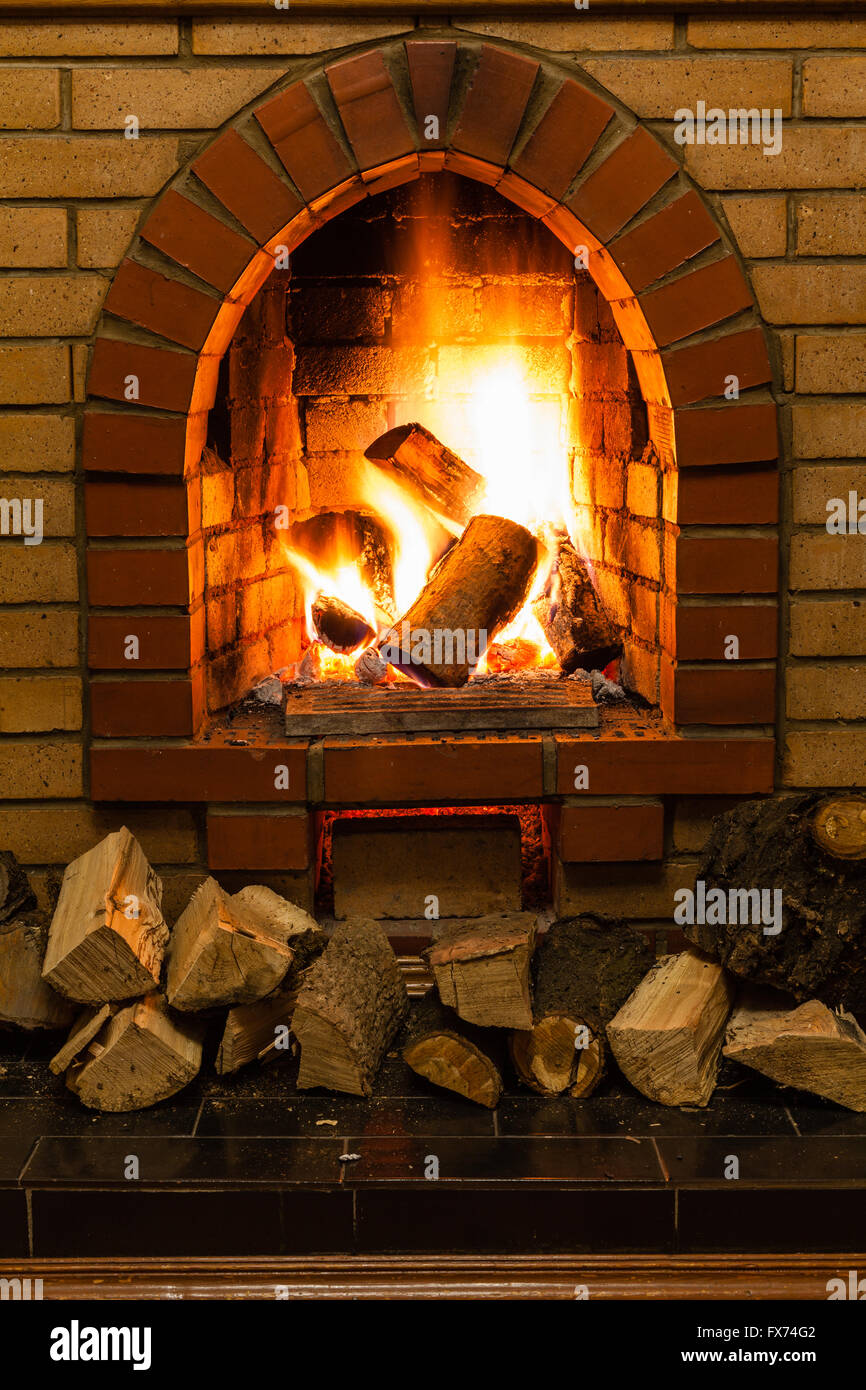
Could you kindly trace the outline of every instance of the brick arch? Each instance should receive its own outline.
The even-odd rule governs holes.
[[[312,231],[365,197],[442,168],[486,183],[540,220],[569,248],[588,247],[588,270],[607,299],[626,347],[632,352],[664,478],[664,579],[660,694],[663,711],[675,725],[772,723],[775,669],[768,665],[700,666],[719,659],[725,632],[740,633],[742,663],[775,657],[769,597],[777,590],[775,537],[753,529],[777,522],[777,422],[764,332],[730,240],[671,154],[616,101],[538,53],[474,41],[413,38],[381,44],[332,61],[285,85],[223,131],[157,201],[110,287],[90,364],[84,432],[90,607],[135,609],[142,650],[135,672],[156,671],[130,703],[109,671],[129,671],[122,647],[131,619],[100,611],[89,618],[89,665],[102,676],[91,685],[92,733],[97,737],[193,735],[204,714],[201,507],[198,467],[220,362],[244,311],[284,250],[294,250]],[[727,401],[724,389],[734,376],[744,397]]]

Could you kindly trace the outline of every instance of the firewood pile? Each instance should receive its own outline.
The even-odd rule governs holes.
[[[87,1108],[128,1112],[174,1096],[202,1070],[206,1030],[218,1026],[217,1072],[300,1053],[297,1085],[369,1097],[385,1054],[396,1047],[409,1067],[435,1085],[492,1109],[512,1076],[541,1096],[588,1097],[615,1068],[644,1096],[665,1106],[706,1107],[714,1093],[723,1056],[773,1080],[862,1112],[866,1107],[866,993],[866,797],[809,795],[746,803],[718,818],[683,922],[688,949],[655,960],[645,936],[626,922],[587,916],[557,921],[542,935],[536,915],[524,912],[456,921],[446,926],[425,954],[434,987],[411,1011],[404,973],[379,923],[359,917],[339,924],[328,936],[307,912],[260,885],[229,894],[210,878],[196,890],[171,932],[161,912],[162,886],[132,834],[123,827],[67,867],[51,921],[38,910],[26,876],[11,854],[0,854],[0,1024],[26,1029],[70,1030],[49,1065]]]

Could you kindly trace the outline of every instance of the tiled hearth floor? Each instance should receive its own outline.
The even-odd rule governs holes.
[[[431,1088],[394,1057],[382,1069],[373,1101],[294,1090],[292,1063],[250,1068],[227,1080],[208,1070],[174,1101],[131,1115],[96,1115],[83,1109],[47,1069],[50,1043],[0,1034],[0,1257],[278,1255],[344,1252],[767,1252],[854,1251],[866,1244],[866,1117],[775,1087],[743,1072],[725,1073],[715,1100],[706,1111],[664,1110],[614,1082],[588,1101],[546,1100],[513,1089],[493,1114]],[[725,1167],[732,1155],[739,1159],[740,1179],[725,1180]],[[123,1176],[132,1154],[139,1160],[139,1179]],[[439,1161],[439,1181],[424,1178],[433,1156]]]

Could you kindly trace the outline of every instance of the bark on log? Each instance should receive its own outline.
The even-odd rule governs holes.
[[[15,855],[7,851],[0,851],[0,925],[24,913],[34,910],[36,906],[36,899],[31,889],[27,875],[18,863]]]
[[[197,1075],[201,1067],[203,1026],[197,1021],[177,1018],[169,1013],[162,994],[150,994],[117,1010],[69,1069],[65,1082],[87,1108],[114,1113],[141,1109],[173,1096]]]
[[[793,1008],[769,991],[752,990],[744,995],[730,1019],[723,1051],[725,1056],[742,1063],[781,1084],[812,1093],[855,1111],[866,1112],[866,1036],[850,1013],[835,1014],[819,1001],[812,1000]]]
[[[479,507],[486,488],[485,479],[466,464],[420,424],[413,423],[398,427],[379,437],[364,453],[367,459],[396,478],[400,485],[441,517],[465,527]]]
[[[292,982],[260,1000],[247,1004],[237,1005],[229,1010],[216,1060],[216,1071],[223,1075],[233,1073],[254,1060],[269,1061],[289,1054],[288,1047],[277,1047],[277,1040],[287,1038],[298,993],[298,984],[293,974]]]
[[[432,992],[413,1009],[402,1054],[410,1068],[436,1085],[455,1092],[480,1105],[493,1109],[498,1103],[502,1089],[501,1071],[494,1058],[497,1050],[495,1036],[462,1022],[453,1012],[442,1005]]]
[[[291,1026],[302,1050],[297,1086],[301,1089],[318,1087],[370,1097],[372,1083],[386,1051],[408,1013],[408,993],[397,959],[378,922],[356,918],[337,925],[324,952],[304,974]]]
[[[226,894],[212,877],[197,889],[173,930],[168,966],[167,995],[170,1006],[184,1012],[250,1002],[262,998],[278,988],[298,960],[298,950],[306,951],[322,938],[316,923],[304,910],[261,885],[248,886],[233,896]]]
[[[75,1015],[75,1008],[68,999],[54,991],[41,977],[49,929],[48,918],[35,910],[4,924],[0,934],[0,1021],[26,1030],[45,1029],[60,1029],[68,1027]]]
[[[533,611],[557,657],[563,671],[569,674],[578,669],[601,670],[623,651],[619,633],[605,612],[593,585],[587,567],[567,537],[558,541],[556,560],[544,592],[533,604]]]
[[[506,519],[482,515],[473,517],[457,544],[449,550],[412,606],[379,644],[382,657],[426,686],[463,686],[495,633],[510,622],[524,604],[538,560],[538,543],[527,529]]]
[[[361,615],[337,597],[319,593],[312,603],[312,621],[319,640],[331,650],[340,654],[347,654],[355,651],[362,645],[370,642],[376,633]]]
[[[660,959],[607,1026],[607,1037],[619,1068],[635,1088],[650,1099],[667,1106],[707,1106],[715,1087],[724,1032],[734,999],[733,981],[718,964],[692,949]]]
[[[168,932],[161,910],[162,886],[134,837],[124,826],[67,867],[50,929],[42,976],[52,988],[78,1002],[94,1004],[137,997],[157,988]]]
[[[460,921],[450,925],[424,953],[430,966],[442,1003],[456,1011],[460,1018],[477,1026],[526,1029],[532,1026],[530,963],[537,930],[537,919],[534,913],[516,913]]]
[[[866,860],[838,857],[838,834],[826,851],[818,842],[812,829],[816,813],[828,827],[833,817],[827,814],[827,799],[820,794],[806,794],[745,803],[717,819],[698,874],[707,895],[719,888],[721,905],[704,913],[713,920],[682,923],[687,938],[740,977],[787,991],[800,1001],[816,998],[833,1008],[843,1008],[866,1024]],[[756,890],[766,890],[770,921],[755,920]],[[777,903],[781,906],[781,931],[775,931],[771,915]],[[752,889],[751,903],[743,896]]]
[[[513,1063],[522,1081],[543,1095],[557,1095],[567,1090],[574,1098],[590,1095],[600,1082],[606,1065],[604,1029],[653,964],[653,954],[645,938],[622,921],[586,916],[555,922],[541,940],[533,961],[533,1024],[530,1030],[515,1031],[508,1040]]]

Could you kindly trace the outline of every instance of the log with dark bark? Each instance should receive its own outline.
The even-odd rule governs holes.
[[[7,851],[0,851],[0,925],[25,912],[32,911],[36,906],[36,899],[31,889],[27,875],[18,863],[15,855]]]
[[[442,1003],[455,1010],[461,1019],[481,1027],[530,1028],[532,1021],[530,963],[537,930],[537,919],[534,913],[516,913],[461,920],[449,925],[424,953],[432,972]]]
[[[707,920],[682,923],[688,939],[720,960],[735,975],[784,990],[800,1001],[816,998],[833,1008],[843,1008],[866,1024],[866,859],[839,854],[840,839],[850,851],[860,812],[842,833],[838,798],[811,793],[743,803],[717,819],[697,877],[705,883]],[[777,901],[781,906],[781,930],[776,931],[773,914]],[[765,890],[762,906],[771,912],[756,912]],[[712,890],[720,890],[718,898],[710,899]]]
[[[162,994],[150,994],[144,998],[120,1007],[107,1018],[94,1037],[91,1033],[94,1019],[89,1015],[77,1024],[69,1043],[77,1055],[67,1071],[66,1084],[88,1108],[115,1113],[141,1109],[173,1096],[196,1076],[201,1066],[203,1025],[197,1020],[180,1018],[170,1013]]]
[[[533,611],[558,659],[562,670],[569,674],[578,669],[600,670],[623,652],[619,633],[605,612],[593,585],[588,569],[567,537],[560,537],[557,544],[556,559],[544,592],[533,604]]]
[[[317,635],[321,642],[331,650],[341,654],[347,654],[355,651],[374,637],[375,632],[361,615],[337,597],[319,593],[312,603],[312,620]]]
[[[533,1028],[512,1033],[509,1042],[512,1060],[521,1080],[541,1094],[554,1095],[567,1091],[574,1097],[588,1096],[598,1085],[606,1068],[604,1028],[650,969],[654,957],[645,937],[622,921],[587,916],[555,922],[540,942],[533,961]]]
[[[403,670],[424,685],[463,686],[495,633],[511,621],[525,602],[538,561],[538,543],[529,531],[518,524],[502,518],[483,515],[473,517],[457,544],[448,551],[409,610],[384,638],[379,650],[391,664]]]
[[[833,859],[859,861],[866,861],[866,797],[859,795],[843,795],[829,796],[819,803],[812,815],[810,826],[813,837],[820,848]]]
[[[697,951],[688,950],[661,958],[607,1025],[607,1037],[619,1068],[635,1088],[650,1099],[667,1106],[707,1106],[715,1087],[725,1028],[734,1001],[734,982],[718,964]]]
[[[75,1007],[68,999],[54,991],[41,977],[49,930],[48,918],[39,911],[31,911],[4,923],[0,928],[0,1022],[27,1030],[42,1029],[60,1029],[68,1027],[75,1014]]]
[[[486,487],[485,479],[466,464],[420,424],[412,423],[395,428],[380,437],[365,451],[366,458],[380,468],[394,476],[401,486],[445,520],[464,526],[478,509]]]
[[[337,925],[323,954],[305,971],[292,1019],[292,1029],[301,1047],[301,1059],[297,1085],[301,1090],[316,1087],[370,1097],[373,1080],[387,1049],[408,1014],[408,997],[403,976],[389,941],[375,921],[355,918]]]
[[[774,991],[752,988],[743,993],[729,1021],[723,1054],[754,1069],[780,1084],[812,1093],[858,1112],[866,1112],[866,1037],[851,1014],[833,1012],[816,999],[797,1006]]]
[[[402,1054],[410,1068],[436,1085],[457,1093],[476,1103],[491,1109],[497,1105],[502,1091],[502,1078],[496,1055],[502,1048],[497,1035],[465,1023],[451,1010],[444,1007],[433,991],[413,1008]]]
[[[52,988],[78,1002],[94,1004],[137,997],[158,987],[162,961],[169,934],[161,912],[162,885],[132,834],[124,826],[67,867],[50,929],[43,969],[43,977]]]

